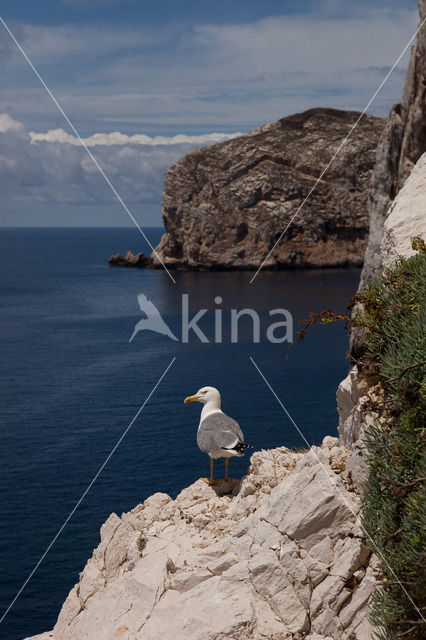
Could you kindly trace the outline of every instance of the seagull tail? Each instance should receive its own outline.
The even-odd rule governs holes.
[[[247,449],[254,448],[253,445],[249,444],[242,443],[238,443],[234,448],[239,454],[244,455],[244,451]]]

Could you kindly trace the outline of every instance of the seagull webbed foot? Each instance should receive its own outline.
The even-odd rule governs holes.
[[[204,477],[200,479],[202,480],[207,484],[211,486],[216,484],[216,481],[209,478],[206,478]]]

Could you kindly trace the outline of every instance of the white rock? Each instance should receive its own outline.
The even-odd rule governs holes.
[[[104,586],[105,582],[104,576],[97,566],[95,559],[91,558],[87,563],[80,578],[79,588],[78,592],[79,598],[82,604],[85,604],[89,597],[98,590],[99,590]]]
[[[257,522],[253,532],[253,540],[261,546],[267,549],[271,549],[278,552],[283,542],[283,537],[276,527],[264,520],[262,520]]]
[[[248,582],[249,578],[248,560],[243,560],[235,564],[222,574],[221,578],[226,581],[236,583],[244,581]]]
[[[277,559],[273,551],[263,551],[250,559],[249,564],[250,578],[257,594],[266,599],[273,610],[282,621],[288,631],[294,633],[308,630],[309,622],[306,610],[296,593],[284,569]]]
[[[322,447],[327,447],[330,451],[333,447],[338,446],[339,442],[338,437],[326,436],[323,438]]]
[[[341,593],[345,584],[343,579],[339,576],[329,575],[313,590],[310,607],[311,618],[315,618],[325,609],[330,609],[333,615],[337,615],[337,604]]]
[[[273,489],[269,502],[269,510],[265,516],[266,520],[277,527],[283,533],[299,541],[303,541],[302,546],[308,549],[321,540],[328,530],[332,529],[339,530],[344,525],[354,520],[354,515],[358,509],[340,479],[318,463],[313,466],[305,466],[299,472],[295,471],[287,480]]]
[[[364,542],[358,538],[347,537],[340,540],[336,543],[334,551],[335,555],[334,560],[334,565],[331,570],[330,574],[339,576],[345,580],[349,579],[357,569],[365,564],[370,553],[368,548]]]
[[[301,549],[300,551],[302,560],[307,568],[310,578],[311,583],[313,588],[317,586],[329,573],[328,565],[321,562],[315,559],[305,550]]]
[[[299,556],[299,550],[296,544],[292,541],[288,541],[280,549],[279,559],[295,591],[303,605],[307,610],[309,607],[311,592],[311,588],[308,571],[306,566],[302,559]]]
[[[384,224],[384,231],[381,246],[382,261],[385,268],[392,268],[400,256],[407,258],[414,254],[411,244],[411,237],[420,236],[426,239],[426,153],[424,153],[418,161],[390,207],[389,212]]]
[[[211,562],[207,565],[207,569],[214,575],[219,575],[226,571],[231,567],[238,562],[238,557],[234,553],[230,552],[222,556]]]
[[[164,597],[153,611],[149,619],[137,635],[137,640],[162,640],[172,636],[174,640],[210,640],[222,634],[226,637],[231,637],[235,634],[242,638],[241,632],[254,624],[254,614],[250,602],[251,595],[247,586],[238,589],[230,583],[226,582],[220,583],[220,577],[213,577],[177,598]],[[247,633],[246,638],[251,637]]]
[[[153,640],[171,637],[175,640],[215,640],[221,638],[240,640],[297,640],[309,632],[311,638],[346,640],[341,632],[365,633],[369,586],[373,581],[368,562],[361,547],[359,525],[354,515],[360,508],[359,498],[348,490],[330,465],[344,462],[347,451],[337,446],[336,439],[331,438],[305,454],[290,452],[284,448],[256,453],[247,478],[242,483],[246,496],[222,495],[231,488],[220,483],[213,488],[200,480],[184,489],[174,501],[164,494],[156,494],[121,518],[113,513],[102,528],[101,541],[63,606],[53,633],[53,640]],[[354,584],[358,586],[353,593],[344,587],[344,577],[355,572]],[[238,488],[240,482],[234,481],[231,490]],[[138,544],[140,538],[145,544],[141,550]],[[310,630],[309,610],[313,623]]]
[[[344,605],[339,613],[339,617],[344,628],[349,626],[353,627],[353,620],[357,614],[361,614],[360,619],[355,621],[355,626],[359,626],[361,620],[364,620],[366,616],[362,614],[365,610],[365,606],[373,591],[375,583],[375,581],[372,575],[372,570],[368,569],[364,578],[360,584],[353,592],[349,601]]]
[[[347,438],[346,434],[343,429],[343,426],[351,414],[351,413],[359,398],[359,391],[356,383],[357,381],[358,371],[357,366],[353,366],[350,370],[347,376],[339,385],[336,393],[336,397],[339,416],[339,433],[342,443],[346,446],[350,446],[352,442],[352,438]]]
[[[188,591],[196,586],[202,582],[212,577],[212,574],[209,570],[201,569],[197,571],[183,572],[179,572],[174,574],[170,577],[168,586],[169,588],[177,591],[182,592]]]
[[[333,546],[331,540],[329,536],[325,535],[319,542],[312,546],[309,552],[309,555],[330,567],[332,563],[334,558],[334,553]]]
[[[343,629],[339,619],[330,609],[326,609],[319,614],[312,622],[311,630],[319,632],[325,633],[333,638],[341,638],[342,636]]]

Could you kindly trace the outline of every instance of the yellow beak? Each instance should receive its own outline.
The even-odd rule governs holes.
[[[191,395],[193,396],[189,396],[184,399],[184,403],[189,403],[195,401],[199,400],[198,399],[197,395]]]

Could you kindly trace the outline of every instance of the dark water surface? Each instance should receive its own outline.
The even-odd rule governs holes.
[[[0,279],[2,364],[0,374],[1,419],[0,618],[174,356],[173,365],[0,626],[0,639],[16,640],[53,628],[61,605],[99,539],[99,528],[112,511],[128,511],[156,490],[175,496],[182,488],[208,472],[208,459],[197,449],[196,440],[200,404],[183,405],[183,398],[207,383],[220,388],[224,410],[240,422],[247,440],[257,449],[281,446],[306,446],[248,358],[253,357],[309,442],[320,443],[325,434],[336,434],[335,390],[347,371],[347,339],[341,326],[314,327],[304,342],[293,347],[286,361],[284,344],[271,344],[264,338],[269,324],[283,318],[269,318],[269,309],[284,308],[291,312],[295,325],[311,311],[329,308],[342,313],[359,280],[359,270],[262,272],[251,286],[249,272],[215,273],[172,272],[178,284],[173,285],[165,272],[108,267],[107,258],[117,252],[148,250],[135,229],[5,229],[0,233],[1,271]],[[141,317],[136,298],[141,291],[152,300],[177,336],[181,335],[181,293],[189,293],[191,315],[201,307],[211,310],[198,323],[211,343],[202,343],[192,333],[188,345],[148,331],[140,332],[129,345],[134,325]],[[230,343],[230,310],[250,307],[257,311],[261,320],[261,343],[253,345],[251,320],[240,320],[239,343]],[[222,311],[223,343],[214,345],[214,308]],[[230,470],[236,478],[244,474],[249,457],[231,461]],[[154,246],[162,233],[161,228],[147,231]],[[216,462],[216,474],[223,474],[223,461]],[[223,303],[215,304],[214,297],[221,296]]]

